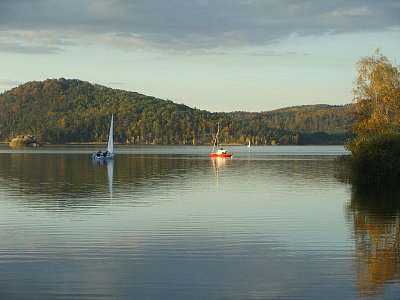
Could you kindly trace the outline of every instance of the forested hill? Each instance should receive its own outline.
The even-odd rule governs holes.
[[[353,123],[354,119],[355,108],[353,104],[341,105],[335,105],[319,104],[317,105],[306,105],[289,107],[260,113],[250,113],[240,112],[232,113],[230,114],[237,118],[245,118],[251,120],[257,120],[260,122],[265,122],[270,128],[281,128],[289,131],[298,132],[315,132],[338,133],[345,133],[348,129],[349,125]]]
[[[288,144],[328,144],[343,142],[347,128],[352,122],[352,105],[338,106],[321,105],[293,107],[268,112],[254,113],[241,112],[227,113],[214,113],[193,108],[167,100],[163,100],[133,92],[114,89],[78,80],[69,80],[61,78],[35,82],[30,82],[0,94],[0,141],[9,141],[18,134],[32,134],[40,141],[56,143],[77,142],[91,142],[106,141],[111,113],[115,115],[114,136],[117,142],[139,144],[211,144],[219,121],[221,143],[231,143],[246,144],[250,140],[255,144],[269,144],[273,143]]]

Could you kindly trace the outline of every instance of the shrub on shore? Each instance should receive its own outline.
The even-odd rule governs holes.
[[[345,160],[349,165],[350,169],[350,180],[358,184],[365,185],[373,184],[376,185],[398,185],[400,182],[400,134],[381,134],[370,137],[364,137],[348,143],[347,147],[353,154]]]

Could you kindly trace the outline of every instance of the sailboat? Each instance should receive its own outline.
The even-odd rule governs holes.
[[[218,143],[219,143],[218,139],[219,131],[219,122],[218,124],[218,128],[216,136],[214,141],[212,153],[210,155],[212,158],[217,157],[231,157],[234,155],[232,154],[227,152],[227,150],[226,150],[221,147],[222,148],[216,151],[215,152],[215,148],[218,147]]]
[[[100,161],[105,160],[109,160],[114,158],[113,141],[113,115],[112,115],[110,127],[108,143],[106,151],[99,151],[95,153],[92,155],[92,159]]]

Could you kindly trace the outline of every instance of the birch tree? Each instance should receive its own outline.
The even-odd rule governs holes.
[[[378,48],[373,56],[361,58],[356,65],[358,72],[353,92],[354,100],[357,104],[357,112],[356,121],[353,127],[354,131],[358,137],[387,133],[400,133],[400,70],[399,66],[394,66],[385,55],[384,56]]]

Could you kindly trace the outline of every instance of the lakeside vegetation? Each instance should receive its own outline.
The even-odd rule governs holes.
[[[350,166],[350,177],[353,182],[359,185],[374,185],[397,186],[400,181],[400,67],[392,64],[387,57],[377,50],[373,56],[361,58],[357,65],[358,75],[353,92],[356,103],[356,119],[351,129],[354,134],[355,139],[347,143],[347,147],[351,152],[351,156],[345,160]]]
[[[33,135],[39,142],[62,143],[72,143],[103,142],[107,140],[109,122],[111,114],[115,115],[114,137],[117,143],[141,144],[181,145],[211,144],[219,121],[220,125],[220,141],[224,144],[246,144],[251,143],[257,145],[286,144],[343,144],[346,139],[346,133],[353,120],[354,105],[337,106],[325,105],[305,105],[258,113],[248,112],[214,113],[142,94],[115,89],[74,79],[65,79],[61,78],[27,83],[0,94],[0,141],[6,142],[18,135]]]

